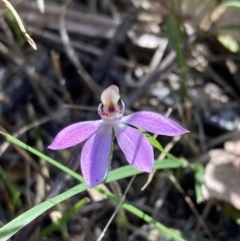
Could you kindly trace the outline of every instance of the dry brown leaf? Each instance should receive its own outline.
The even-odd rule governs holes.
[[[227,141],[224,145],[224,149],[228,152],[236,155],[240,155],[240,140],[236,141]]]
[[[210,160],[206,167],[205,172],[204,179],[204,183],[202,186],[203,197],[205,200],[210,199],[216,199],[224,201],[229,203],[236,208],[240,210],[240,156],[236,155],[237,154],[229,151],[230,150],[234,150],[234,146],[235,144],[235,149],[240,147],[240,142],[225,143],[226,149],[228,150],[218,149],[210,151]],[[239,152],[239,149],[236,150]]]
[[[90,189],[92,188],[88,189],[88,192],[94,202],[98,202],[103,200],[106,199],[106,196],[105,196],[94,189]],[[108,191],[110,190],[105,186],[107,185],[101,184],[98,186],[101,187],[103,190]]]

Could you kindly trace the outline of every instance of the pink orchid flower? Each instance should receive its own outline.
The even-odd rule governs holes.
[[[153,167],[154,161],[153,149],[148,140],[142,132],[138,130],[138,126],[149,132],[159,134],[157,135],[176,136],[189,132],[167,117],[152,112],[142,111],[131,114],[123,117],[124,109],[124,102],[120,98],[118,86],[113,85],[104,90],[101,96],[102,103],[99,105],[98,112],[102,119],[103,120],[91,121],[85,121],[70,125],[59,132],[51,144],[48,148],[56,150],[74,146],[86,140],[87,140],[83,147],[81,155],[81,167],[82,173],[86,182],[89,187],[93,187],[101,183],[105,179],[108,172],[109,160],[114,134],[115,134],[117,141],[127,160],[133,167],[139,170],[147,172],[151,172]]]

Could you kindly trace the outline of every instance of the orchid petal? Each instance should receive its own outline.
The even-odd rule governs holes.
[[[82,142],[88,138],[97,131],[98,128],[102,122],[101,120],[97,121],[88,121],[76,123],[68,126],[59,132],[52,142],[48,147],[49,148],[55,150],[60,149],[64,149],[70,147],[71,147]]]
[[[82,173],[86,182],[89,187],[93,187],[101,183],[105,178],[107,174],[108,170],[109,157],[111,148],[112,138],[112,125],[102,124],[94,135],[89,138],[83,147],[81,157],[81,167]]]
[[[122,118],[121,122],[132,125],[138,127],[140,127],[149,132],[161,135],[172,136],[177,136],[185,133],[190,131],[185,129],[175,122],[169,118],[159,114],[153,112],[141,111],[140,111],[124,117]]]
[[[114,126],[117,141],[125,156],[127,160],[134,168],[147,172],[151,172],[153,167],[154,159],[153,153],[153,149],[151,145],[145,136],[138,130],[124,124],[118,124]]]

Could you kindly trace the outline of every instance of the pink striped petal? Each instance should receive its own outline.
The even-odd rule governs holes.
[[[64,149],[70,147],[71,147],[82,142],[88,138],[97,131],[98,128],[102,122],[102,120],[98,120],[100,121],[89,121],[81,122],[67,126],[67,127],[60,131],[54,139],[52,143],[47,147],[54,150],[60,149]]]
[[[147,172],[151,172],[153,167],[154,159],[153,153],[153,149],[151,145],[145,136],[138,130],[124,124],[119,124],[115,126],[114,127],[115,133],[117,141],[125,156],[127,160],[134,168]]]
[[[108,170],[109,157],[111,148],[112,138],[112,125],[102,124],[94,135],[89,138],[85,144],[82,150],[81,159],[81,167],[82,173],[86,182],[89,187],[93,187],[101,183],[105,178],[107,174]]]
[[[189,131],[185,129],[175,122],[169,118],[159,114],[153,112],[141,111],[140,111],[127,116],[123,117],[121,121],[122,122],[138,127],[140,127],[149,132],[161,135],[172,136],[176,136],[189,132]]]

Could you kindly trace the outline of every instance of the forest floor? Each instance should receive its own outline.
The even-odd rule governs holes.
[[[79,159],[82,145],[62,151],[51,151],[47,147],[62,128],[73,123],[86,120],[95,120],[99,118],[97,111],[102,91],[113,83],[119,87],[121,96],[126,106],[126,114],[142,110],[153,111],[170,117],[191,132],[180,137],[157,136],[156,140],[164,147],[167,153],[186,162],[185,166],[156,171],[147,187],[141,191],[150,176],[146,173],[137,175],[126,194],[126,201],[147,214],[186,240],[199,241],[203,240],[240,241],[240,108],[240,67],[239,40],[240,6],[222,6],[227,1],[208,0],[204,1],[192,0],[172,1],[158,0],[54,0],[23,0],[11,2],[22,20],[29,34],[36,44],[37,51],[28,44],[12,14],[2,7],[0,25],[0,131],[11,135],[80,174]],[[79,182],[54,166],[7,140],[2,136],[0,146],[0,228],[33,207],[77,185]],[[20,230],[10,240],[18,241],[97,240],[116,208],[116,204],[104,196],[90,189],[61,202],[42,214]],[[121,226],[121,222],[116,218],[111,222],[102,240],[109,241],[142,241],[169,241],[175,239],[142,219],[124,210],[125,225]],[[111,166],[112,170],[128,164],[119,148],[115,144]],[[118,181],[121,197],[130,181],[129,177]],[[159,150],[154,149],[156,160],[166,158]],[[65,216],[59,226],[51,229],[53,223]],[[105,183],[102,187],[113,192],[113,185]],[[85,204],[77,208],[78,200],[84,200]],[[77,207],[70,215],[64,214],[73,207]]]

